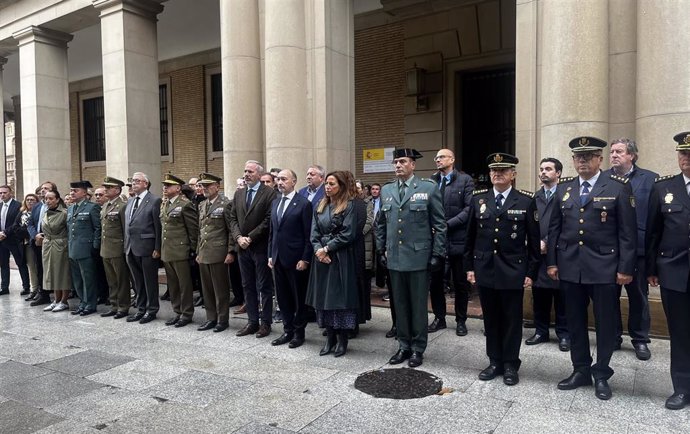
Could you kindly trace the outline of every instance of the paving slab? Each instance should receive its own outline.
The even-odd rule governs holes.
[[[550,408],[536,408],[531,405],[519,404],[515,403],[511,407],[498,426],[492,433],[497,434],[514,434],[551,433],[556,432],[560,434],[606,434],[627,432],[627,422],[599,417],[595,414],[584,417],[584,415]]]
[[[244,390],[249,387],[252,383],[224,376],[198,371],[189,371],[141,391],[141,393],[153,397],[161,398],[183,404],[201,407],[205,407],[218,401],[225,399],[229,396],[241,396]]]
[[[54,424],[35,432],[35,434],[62,434],[66,433],[73,434],[94,434],[99,433],[99,430],[93,427],[74,420],[67,420]]]
[[[56,372],[9,385],[3,388],[2,393],[5,397],[34,407],[43,408],[50,406],[76,396],[85,394],[93,390],[103,387],[103,384],[85,379],[57,372]]]
[[[0,354],[6,357],[16,361],[28,364],[37,364],[64,357],[84,350],[76,346],[53,343],[40,337],[29,337],[18,335],[14,335],[12,339],[13,343],[6,345],[0,345]]]
[[[131,357],[91,350],[85,351],[43,363],[37,366],[81,377],[86,377],[115,367],[135,360]]]
[[[250,423],[233,432],[233,434],[285,434],[294,433],[296,432],[268,425],[254,423]]]
[[[52,371],[44,368],[38,367],[23,363],[8,360],[0,364],[0,391],[4,390],[8,385],[24,381],[28,379],[42,376],[51,373]]]
[[[141,391],[186,372],[187,370],[162,363],[153,362],[146,360],[135,360],[104,371],[100,372],[87,377],[88,379],[117,387],[134,391]]]
[[[47,412],[13,400],[10,400],[0,403],[0,432],[15,434],[26,433],[31,433],[58,422],[62,421],[63,419]]]

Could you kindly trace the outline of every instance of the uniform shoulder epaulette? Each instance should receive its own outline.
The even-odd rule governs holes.
[[[488,189],[477,189],[479,190],[474,190],[472,194],[475,195],[484,193],[488,192]]]
[[[387,185],[397,182],[396,180],[392,180],[390,181],[389,181],[383,184],[384,186]]]
[[[655,183],[671,179],[675,177],[675,175],[665,175],[667,176],[662,176],[655,179]]]
[[[534,197],[534,193],[529,191],[518,189],[516,189],[517,192],[526,196],[532,198]]]
[[[423,181],[429,182],[436,185],[437,183],[438,185],[438,182],[433,180],[429,178],[420,178],[422,182]]]
[[[616,175],[612,174],[611,173],[610,178],[619,182],[623,184],[625,184],[629,182],[629,178],[625,177],[623,177]]]
[[[559,179],[559,183],[572,182],[575,178],[574,176],[570,176],[568,177],[562,177]]]

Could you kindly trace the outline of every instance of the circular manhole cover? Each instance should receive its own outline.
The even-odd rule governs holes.
[[[439,378],[427,372],[414,369],[403,368],[401,369],[381,369],[366,372],[358,376],[354,384],[355,388],[363,392],[378,398],[403,399],[414,399],[436,394],[442,389],[442,380]]]

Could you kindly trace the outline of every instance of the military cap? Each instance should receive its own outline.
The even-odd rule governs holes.
[[[505,153],[493,153],[488,156],[486,160],[489,168],[491,169],[498,168],[513,168],[517,165],[519,161],[517,157],[513,155]]]
[[[125,185],[126,184],[122,181],[113,177],[106,176],[103,181],[101,185],[104,186],[117,186],[121,187]]]
[[[410,158],[414,160],[421,158],[424,156],[415,149],[409,148],[400,148],[394,150],[393,157],[394,159],[406,157]]]
[[[686,151],[690,150],[690,131],[688,132],[683,132],[678,134],[674,136],[674,140],[677,144],[676,151]]]
[[[577,153],[594,152],[603,150],[608,144],[604,141],[595,137],[581,136],[583,137],[577,137],[573,139],[569,142],[569,146],[573,153]]]
[[[90,188],[93,188],[92,184],[87,180],[82,180],[78,181],[75,181],[70,183],[70,188],[79,188],[87,190]]]
[[[181,179],[175,176],[168,172],[162,182],[163,184],[172,185],[182,185],[186,183]]]
[[[201,173],[198,178],[198,183],[205,184],[219,183],[223,180],[221,178],[216,176],[209,173]]]
[[[127,183],[125,185],[129,188],[133,187],[132,186],[132,178],[130,177],[127,178]]]

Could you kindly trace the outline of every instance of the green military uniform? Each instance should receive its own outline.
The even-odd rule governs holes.
[[[160,214],[162,235],[161,256],[167,276],[167,284],[170,295],[173,310],[177,316],[191,320],[194,312],[193,297],[193,289],[189,259],[195,255],[199,230],[198,216],[193,203],[183,195],[179,194],[175,198],[165,199],[161,207]],[[169,174],[163,182],[168,184],[183,185],[184,181]]]
[[[131,301],[130,288],[130,277],[124,254],[124,232],[126,200],[119,196],[103,204],[101,212],[101,243],[100,254],[102,258],[109,289],[109,299],[112,311],[116,311],[124,314],[128,313]],[[111,177],[105,177],[102,186],[123,186],[124,182]]]
[[[376,243],[379,254],[385,252],[390,273],[396,313],[397,335],[401,351],[423,353],[427,344],[427,303],[429,280],[428,264],[433,255],[440,258],[445,257],[446,247],[446,221],[441,196],[437,186],[433,181],[421,179],[413,175],[406,182],[405,192],[401,200],[401,181],[396,181],[385,184],[381,191],[381,215],[376,222]],[[417,158],[422,157],[415,150],[396,150],[396,158],[405,157]],[[397,154],[401,151],[408,151],[408,154]]]

